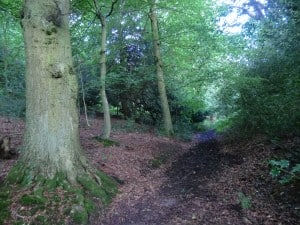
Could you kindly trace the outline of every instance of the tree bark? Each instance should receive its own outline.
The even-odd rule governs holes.
[[[106,94],[105,79],[106,81],[106,50],[107,32],[106,19],[105,17],[101,15],[101,46],[100,58],[100,62],[101,70],[100,68],[101,96],[103,109],[104,117],[104,123],[102,137],[106,139],[110,139],[111,127],[111,121],[110,114],[109,105]]]
[[[157,76],[158,88],[160,99],[163,116],[165,133],[166,131],[167,135],[169,135],[174,132],[173,131],[173,127],[171,117],[165,85],[164,79],[163,68],[162,70],[163,65],[160,50],[159,32],[158,27],[158,23],[156,13],[156,0],[151,0],[150,15],[152,32],[154,49],[154,53],[156,68]]]
[[[98,0],[93,0],[96,11],[96,15],[99,20],[100,20],[101,26],[101,40],[100,61],[100,90],[102,105],[104,117],[104,122],[103,131],[101,137],[105,139],[109,139],[110,138],[111,128],[111,120],[110,115],[109,104],[107,99],[105,82],[106,82],[106,48],[107,34],[106,17],[111,15],[110,14],[112,13],[114,5],[117,1],[118,0],[112,1],[111,9],[110,13],[106,16],[101,12],[101,8],[99,4]]]
[[[33,178],[37,176],[43,176],[50,179],[59,173],[63,173],[71,183],[76,183],[76,178],[86,173],[89,167],[87,163],[86,158],[81,150],[79,138],[79,120],[78,111],[76,105],[78,88],[77,79],[73,68],[69,28],[69,0],[26,0],[24,5],[22,22],[24,34],[26,61],[26,127],[24,139],[24,148],[21,161],[30,172]]]

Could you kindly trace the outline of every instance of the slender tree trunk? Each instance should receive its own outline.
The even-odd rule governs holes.
[[[8,53],[8,49],[7,49],[9,45],[8,42],[8,37],[7,33],[8,25],[9,23],[5,20],[3,22],[3,37],[2,35],[4,46],[2,48],[3,61],[3,72],[2,72],[4,76],[5,82],[5,90],[7,91],[9,88],[8,71],[8,59],[9,61]],[[6,19],[7,16],[5,12],[4,17]]]
[[[162,111],[163,115],[164,125],[165,132],[169,135],[169,134],[173,133],[173,128],[169,106],[166,91],[164,79],[164,76],[162,66],[163,68],[162,60],[160,52],[160,45],[159,36],[158,23],[156,13],[156,0],[151,0],[150,16],[153,39],[154,51],[155,61],[157,73],[158,90],[159,92]]]
[[[81,85],[82,95],[82,99],[84,108],[84,112],[86,121],[88,127],[90,127],[90,123],[89,122],[87,108],[85,98],[85,92],[83,80],[81,72],[80,72],[79,73]],[[79,72],[80,70],[80,69],[79,67]]]
[[[101,94],[104,117],[104,124],[102,137],[106,139],[110,138],[111,128],[111,121],[109,107],[108,100],[107,100],[105,83],[106,77],[106,47],[107,35],[106,18],[103,16],[100,17],[101,23],[101,43],[100,62],[101,69],[100,70]]]
[[[78,87],[77,83],[77,79],[73,69],[71,50],[69,27],[69,0],[26,0],[24,5],[22,23],[24,31],[25,48],[26,56],[26,128],[24,140],[24,149],[21,161],[30,172],[32,177],[43,176],[46,178],[52,178],[59,173],[63,173],[71,183],[76,183],[76,178],[87,173],[89,169],[86,159],[81,150],[79,139],[79,120],[78,111],[76,107]]]

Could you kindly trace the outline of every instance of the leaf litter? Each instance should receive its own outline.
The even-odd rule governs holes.
[[[277,225],[295,225],[300,223],[300,203],[299,182],[283,186],[271,178],[267,161],[276,154],[280,154],[274,144],[263,137],[257,137],[251,140],[230,142],[220,140],[212,133],[197,137],[192,142],[186,142],[156,135],[152,130],[141,131],[138,129],[127,132],[121,129],[114,129],[110,138],[120,144],[107,147],[95,139],[100,133],[102,126],[102,120],[94,117],[91,121],[92,126],[86,126],[82,118],[81,123],[80,136],[83,149],[93,165],[113,177],[119,184],[119,192],[107,209],[103,212],[90,217],[90,224],[99,225],[209,225],[223,225],[227,224],[240,225],[246,224]],[[24,131],[24,123],[20,120],[0,117],[0,137],[7,135],[12,136],[12,146],[18,149],[21,145]],[[16,160],[0,160],[0,183],[3,181],[9,170]],[[290,149],[299,144],[299,138],[287,139],[284,144]],[[127,121],[113,119],[113,124],[123,125]],[[156,159],[160,163],[156,166],[152,166]]]

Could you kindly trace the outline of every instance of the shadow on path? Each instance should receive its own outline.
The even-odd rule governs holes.
[[[103,223],[106,225],[164,225],[189,224],[213,224],[210,218],[214,218],[216,214],[213,210],[209,210],[210,206],[214,209],[214,204],[219,204],[217,197],[211,191],[209,185],[211,178],[215,176],[225,167],[229,167],[233,165],[242,163],[241,159],[234,155],[220,153],[218,143],[213,135],[200,142],[179,158],[173,162],[171,166],[166,173],[167,181],[162,186],[158,193],[149,196],[145,195],[138,203],[132,206],[128,206],[124,204],[123,208],[127,216],[122,215],[111,217],[109,223]],[[201,222],[196,219],[201,217]]]
[[[233,165],[240,164],[242,163],[242,159],[235,155],[224,153],[220,153],[218,143],[215,139],[212,139],[198,144],[192,148],[188,152],[181,156],[177,161],[173,163],[171,168],[166,172],[169,178],[169,182],[162,188],[162,192],[168,195],[172,195],[179,196],[182,198],[184,198],[190,194],[200,197],[202,196],[207,197],[211,197],[213,201],[213,196],[210,195],[210,191],[206,191],[205,189],[210,179],[216,175],[220,171],[225,167],[229,167]]]

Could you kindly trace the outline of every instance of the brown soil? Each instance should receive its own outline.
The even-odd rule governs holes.
[[[277,225],[287,225],[300,224],[300,198],[299,187],[294,184],[282,186],[270,178],[267,160],[280,150],[263,138],[257,138],[251,141],[242,141],[229,144],[219,140],[212,140],[203,143],[185,142],[156,135],[150,131],[139,132],[135,125],[135,132],[126,132],[120,128],[127,126],[125,121],[117,120],[113,121],[114,130],[111,138],[121,144],[117,146],[105,147],[94,138],[101,131],[102,121],[98,119],[92,119],[90,127],[86,126],[84,120],[81,121],[81,142],[84,150],[94,166],[104,171],[115,178],[120,184],[120,192],[103,214],[101,218],[94,216],[90,217],[90,224],[101,225],[212,225],[223,225],[227,224],[240,225],[246,224]],[[12,146],[18,148],[21,144],[24,126],[21,120],[0,118],[0,137],[7,135],[12,136]],[[0,181],[1,183],[15,160],[0,160]],[[290,149],[300,145],[299,138],[286,139],[285,147]],[[243,208],[241,202],[248,203]]]

